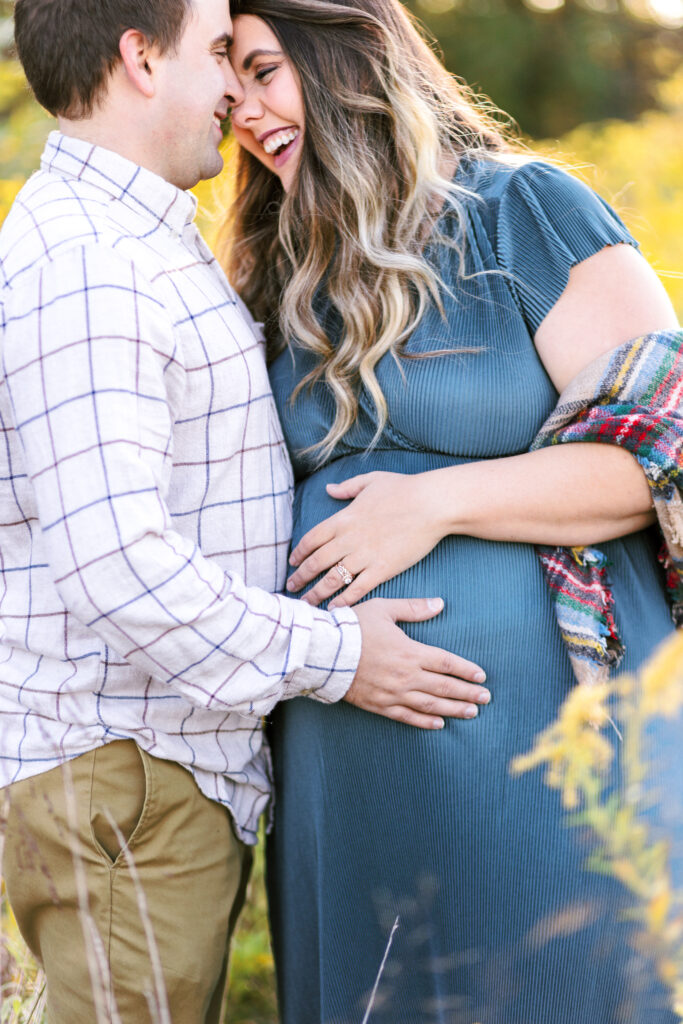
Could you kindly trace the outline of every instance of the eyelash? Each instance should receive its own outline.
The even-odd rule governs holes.
[[[270,74],[278,69],[278,65],[273,65],[260,69],[255,73],[255,79],[261,82]]]

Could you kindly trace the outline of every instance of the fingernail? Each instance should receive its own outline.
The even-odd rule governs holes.
[[[491,699],[491,694],[489,691],[485,691],[477,697],[478,703],[483,704],[488,704]]]
[[[486,679],[486,673],[483,671],[479,671],[474,674],[473,679],[476,683],[483,683]]]
[[[293,581],[292,580],[288,580],[286,584],[286,588],[288,592],[294,590],[295,585]]]
[[[428,598],[427,601],[429,610],[434,611],[439,611],[443,608],[444,604],[443,599],[439,598]]]
[[[445,726],[445,721],[442,719],[434,719],[433,721],[432,728],[435,730],[442,730]]]
[[[478,714],[478,707],[471,705],[466,708],[464,714],[466,718],[475,718]]]

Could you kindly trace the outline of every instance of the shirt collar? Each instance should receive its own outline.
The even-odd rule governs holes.
[[[115,152],[53,130],[48,137],[41,163],[42,170],[51,171],[86,182],[101,189],[156,225],[163,222],[178,235],[182,235],[184,228],[194,220],[198,202],[191,193],[181,190],[153,172],[139,166]]]

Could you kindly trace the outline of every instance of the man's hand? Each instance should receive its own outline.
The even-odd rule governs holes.
[[[478,714],[478,705],[490,702],[490,692],[483,687],[475,684],[485,681],[485,674],[480,667],[445,650],[429,646],[410,639],[395,623],[399,621],[424,621],[438,615],[444,606],[441,599],[373,599],[355,607],[362,630],[362,653],[354,680],[344,699],[365,710],[408,724],[428,729],[444,728],[444,717],[473,718]]]

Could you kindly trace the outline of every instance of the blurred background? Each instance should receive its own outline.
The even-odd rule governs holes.
[[[683,0],[413,0],[408,5],[429,30],[449,69],[514,117],[524,139],[532,147],[557,156],[615,206],[653,264],[683,319]],[[12,0],[0,0],[0,224],[27,175],[37,167],[45,136],[55,123],[33,101],[12,51]],[[262,863],[259,857],[250,904],[243,917],[233,957],[229,1018],[232,1024],[274,1024],[277,1019],[262,880]],[[42,979],[27,955],[2,895],[0,902],[0,1024],[21,1024],[43,1020]],[[210,243],[214,237],[228,186],[225,177],[196,188],[200,203],[200,224]],[[226,143],[226,163],[231,151]]]
[[[683,317],[683,7],[683,0],[413,0],[408,4],[437,42],[448,68],[511,115],[530,144],[547,152],[559,153],[571,167],[616,206],[660,275]],[[27,174],[36,166],[51,119],[33,102],[12,53],[11,0],[0,0],[0,221]],[[199,187],[202,225],[210,242],[224,184],[210,184]]]

